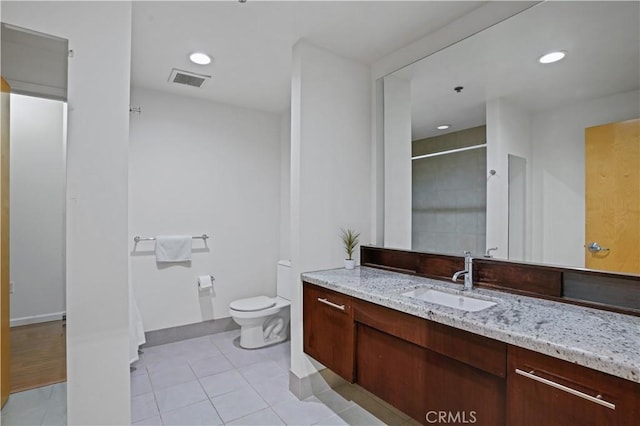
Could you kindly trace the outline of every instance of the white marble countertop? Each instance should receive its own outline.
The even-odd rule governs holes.
[[[302,273],[304,281],[383,306],[531,350],[545,354],[629,380],[640,383],[640,318],[601,310],[485,289],[474,288],[470,294],[474,297],[494,301],[496,305],[477,312],[468,312],[422,301],[400,294],[421,287],[429,287],[461,294],[462,286],[449,282],[414,276],[367,267],[358,267],[352,270],[339,269]]]

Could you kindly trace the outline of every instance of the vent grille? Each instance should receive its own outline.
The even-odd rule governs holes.
[[[169,78],[169,82],[186,85],[194,87],[201,88],[211,77],[211,76],[194,73],[181,70],[174,68],[171,73]]]

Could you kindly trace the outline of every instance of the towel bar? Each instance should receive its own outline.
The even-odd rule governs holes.
[[[134,240],[135,244],[141,241],[154,241],[157,239],[154,237],[145,237],[135,236],[133,240]],[[205,242],[209,237],[206,233],[199,236],[194,236],[191,238],[196,239],[203,239]]]

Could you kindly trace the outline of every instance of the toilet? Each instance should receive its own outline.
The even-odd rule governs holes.
[[[277,266],[277,297],[268,297],[263,295],[232,301],[229,306],[229,312],[234,321],[241,327],[240,336],[240,346],[249,349],[257,348],[281,342],[287,339],[289,334],[290,308],[290,302],[292,295],[293,280],[291,276],[291,263],[287,260],[280,260]]]

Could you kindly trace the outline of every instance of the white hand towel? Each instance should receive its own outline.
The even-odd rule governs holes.
[[[192,237],[189,235],[171,235],[169,236],[157,236],[156,241],[155,248],[156,262],[190,262],[192,255]]]

